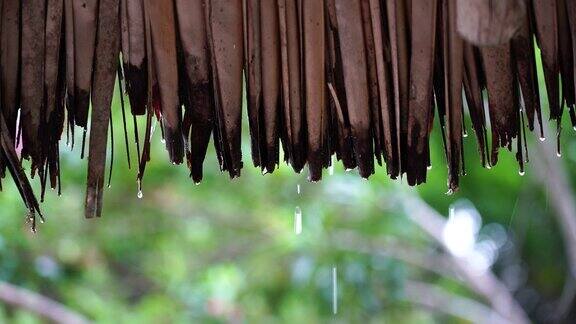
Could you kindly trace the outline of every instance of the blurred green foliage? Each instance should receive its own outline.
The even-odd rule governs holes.
[[[405,323],[456,322],[460,320],[428,310],[404,300],[403,282],[408,278],[429,282],[449,291],[478,299],[474,294],[457,282],[386,257],[364,251],[343,250],[342,231],[352,231],[369,245],[375,239],[383,239],[424,251],[437,250],[438,246],[406,217],[394,201],[399,194],[417,194],[446,216],[450,204],[463,199],[470,201],[482,215],[484,224],[500,224],[510,241],[492,267],[505,283],[516,283],[516,295],[529,314],[535,318],[546,312],[561,293],[566,275],[564,248],[548,197],[548,190],[536,182],[529,164],[526,176],[520,178],[513,154],[503,151],[499,164],[490,170],[481,168],[470,123],[465,145],[468,175],[462,179],[461,190],[452,196],[446,196],[446,169],[438,129],[434,130],[432,164],[428,182],[414,190],[403,182],[388,180],[383,167],[368,181],[361,180],[355,172],[345,172],[338,163],[333,176],[326,173],[322,183],[307,183],[305,173],[298,175],[285,165],[271,175],[263,175],[251,165],[247,136],[244,140],[244,170],[241,179],[231,180],[219,171],[214,151],[210,149],[205,165],[205,180],[197,187],[189,178],[186,166],[171,166],[161,143],[159,130],[154,134],[152,160],[146,170],[142,199],[137,198],[136,171],[127,169],[119,103],[117,95],[114,100],[115,156],[112,187],[105,190],[104,213],[101,219],[87,220],[82,217],[87,163],[79,159],[79,146],[72,151],[62,145],[63,196],[50,191],[42,207],[47,220],[33,236],[24,221],[25,211],[11,180],[4,181],[5,189],[0,195],[0,279],[45,295],[98,322],[115,323],[218,323],[227,322],[266,323],[383,323]],[[40,319],[24,310],[0,306],[0,322],[37,323]],[[576,144],[574,136],[566,134],[564,138],[564,163],[575,180]],[[331,268],[338,267],[339,314],[332,314]],[[293,215],[297,205],[303,210],[303,234],[296,236],[293,229]],[[302,187],[300,196],[295,189],[299,183]],[[132,147],[132,164],[136,158]]]

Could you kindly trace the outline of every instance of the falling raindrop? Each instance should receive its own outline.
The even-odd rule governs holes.
[[[296,206],[294,214],[294,230],[296,235],[300,235],[302,232],[302,211],[300,207],[298,206]]]
[[[297,194],[300,195],[301,193],[301,185],[299,184],[297,184]]]
[[[332,269],[332,306],[333,314],[336,315],[338,311],[338,295],[337,276],[337,268],[334,266]]]
[[[432,170],[432,165],[428,165],[430,166],[427,166],[427,170]]]
[[[464,131],[462,135],[465,139],[466,138],[468,137],[468,132],[466,131]]]
[[[161,143],[164,144],[166,143],[166,140],[163,138],[161,138]]]
[[[576,126],[573,126],[573,130],[575,130],[576,132]]]
[[[137,197],[140,199],[144,198],[143,197],[142,186],[140,178],[139,180],[138,178],[137,183],[138,190]]]
[[[543,142],[547,139],[545,137],[541,137],[539,138],[541,142]]]
[[[562,155],[562,153],[560,152],[558,152],[556,153],[557,157],[561,157]]]
[[[490,164],[487,164],[486,167],[489,171],[491,168],[492,168]]]
[[[520,170],[519,173],[520,176],[524,176],[525,174],[525,170]]]
[[[446,191],[446,195],[450,196],[454,194],[454,192],[452,188],[449,188],[447,192]]]

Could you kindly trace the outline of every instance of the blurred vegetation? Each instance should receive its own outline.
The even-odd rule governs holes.
[[[210,150],[205,165],[205,179],[198,187],[189,179],[186,166],[171,166],[161,143],[159,130],[154,134],[152,160],[146,171],[142,199],[137,198],[136,169],[127,170],[119,101],[117,95],[114,102],[115,157],[112,187],[105,190],[104,218],[92,220],[82,218],[87,162],[79,159],[79,146],[72,151],[62,145],[63,193],[61,197],[50,191],[42,207],[47,219],[35,236],[24,222],[25,210],[11,181],[5,181],[5,191],[0,194],[0,279],[47,296],[98,322],[121,323],[219,323],[223,322],[270,323],[383,323],[463,322],[456,318],[427,309],[406,300],[404,285],[405,280],[419,280],[471,299],[483,300],[459,282],[379,254],[342,248],[347,245],[343,231],[352,232],[376,253],[380,248],[372,243],[379,239],[426,253],[439,250],[440,246],[409,220],[396,201],[399,195],[419,195],[440,213],[448,215],[449,206],[460,200],[469,201],[481,213],[483,226],[479,235],[504,237],[492,267],[533,320],[545,320],[552,312],[562,292],[567,272],[564,246],[546,189],[536,180],[531,163],[522,178],[512,153],[502,152],[499,164],[490,170],[482,169],[476,150],[475,137],[467,120],[469,136],[465,140],[467,171],[459,192],[451,196],[446,195],[446,168],[437,127],[433,139],[433,165],[427,184],[410,190],[404,182],[388,180],[383,167],[368,181],[361,180],[355,172],[345,172],[338,162],[333,175],[326,173],[321,183],[307,183],[305,172],[298,175],[285,165],[271,175],[263,175],[250,164],[248,141],[245,137],[243,177],[233,180],[219,172],[214,150]],[[576,180],[576,137],[566,131],[563,139],[564,163],[572,181]],[[42,320],[24,309],[0,306],[0,322],[36,323]],[[332,269],[338,268],[338,314],[332,314]],[[294,235],[293,218],[296,205],[303,211],[303,233]],[[132,163],[137,160],[132,147]],[[301,195],[296,189],[301,184]]]

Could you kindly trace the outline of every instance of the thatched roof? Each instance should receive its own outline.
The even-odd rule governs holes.
[[[272,173],[282,158],[299,173],[307,164],[311,181],[320,180],[334,153],[346,168],[358,168],[361,177],[370,177],[381,164],[391,178],[406,177],[410,186],[424,183],[430,162],[429,135],[435,122],[442,130],[448,167],[448,187],[455,191],[464,169],[462,145],[464,106],[469,112],[484,167],[496,164],[501,146],[513,151],[522,171],[526,158],[526,128],[533,130],[539,124],[538,136],[543,136],[541,105],[533,39],[540,46],[551,118],[558,122],[558,141],[564,105],[576,122],[574,68],[576,33],[576,2],[563,0],[178,0],[49,0],[35,1],[3,0],[1,4],[0,45],[0,173],[8,169],[19,189],[33,221],[40,208],[23,169],[20,158],[30,160],[32,175],[37,174],[44,189],[60,187],[59,141],[65,128],[72,135],[77,127],[83,130],[82,156],[87,145],[88,169],[86,217],[93,217],[101,214],[111,102],[116,81],[129,98],[129,113],[122,104],[123,125],[137,118],[146,118],[146,128],[135,129],[139,184],[143,180],[146,164],[150,159],[150,136],[153,118],[159,119],[171,163],[187,163],[195,183],[202,180],[202,164],[212,135],[221,169],[236,178],[243,166],[241,150],[242,98],[247,97],[253,165]],[[125,137],[134,134],[124,129]]]

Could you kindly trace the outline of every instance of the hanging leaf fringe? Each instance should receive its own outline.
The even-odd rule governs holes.
[[[65,132],[67,145],[74,147],[75,128],[82,128],[81,157],[88,156],[86,217],[101,216],[107,160],[113,160],[108,135],[113,143],[112,100],[115,87],[119,88],[128,164],[131,168],[130,151],[137,154],[137,179],[141,191],[146,165],[151,160],[151,137],[159,127],[171,164],[187,163],[193,182],[201,182],[208,145],[213,137],[220,169],[237,178],[243,168],[241,137],[243,97],[247,102],[252,162],[265,173],[273,173],[282,159],[299,173],[307,164],[311,181],[318,181],[335,156],[347,169],[358,168],[361,177],[369,178],[382,165],[391,179],[406,177],[410,185],[425,183],[430,165],[430,140],[432,129],[438,126],[444,144],[449,192],[455,192],[465,171],[464,147],[468,145],[466,124],[470,123],[476,139],[481,165],[488,168],[497,164],[500,147],[515,152],[522,173],[527,162],[526,131],[536,131],[539,138],[545,138],[534,43],[540,48],[550,118],[558,123],[556,137],[559,143],[564,106],[576,126],[576,17],[575,1],[557,0],[183,0],[42,0],[38,3],[3,0],[0,10],[0,180],[10,173],[29,212],[33,227],[41,209],[21,163],[30,160],[30,177],[39,177],[43,201],[46,187],[61,190],[59,144]],[[131,120],[133,131],[125,129]]]

